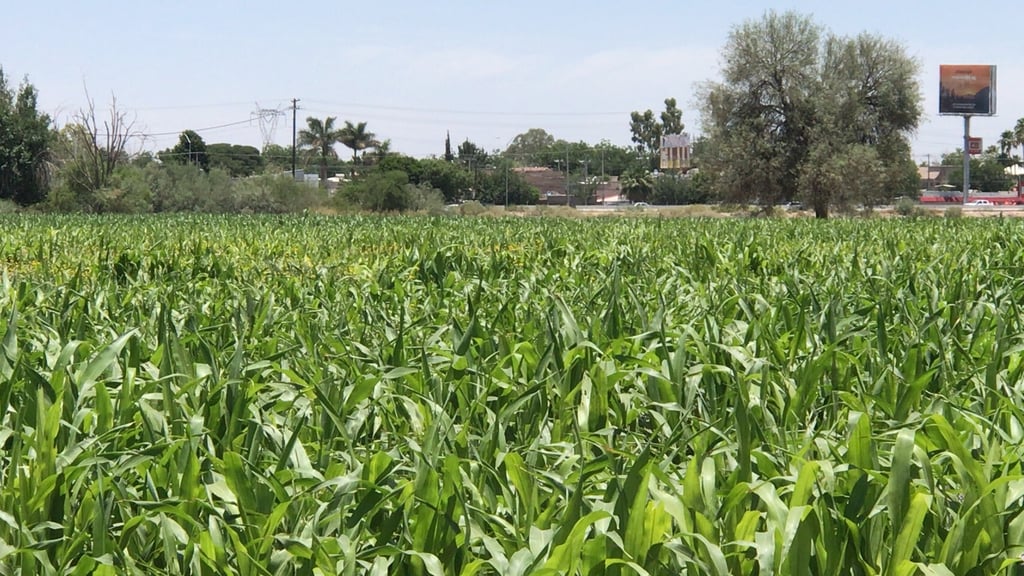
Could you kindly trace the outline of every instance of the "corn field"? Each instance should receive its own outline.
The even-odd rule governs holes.
[[[351,217],[102,217],[4,215],[0,225],[0,575],[172,574],[225,575],[884,575],[905,576],[1018,574],[1024,549],[1024,223],[1008,219],[851,220],[842,221]]]

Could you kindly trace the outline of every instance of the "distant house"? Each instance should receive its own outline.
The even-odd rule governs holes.
[[[547,167],[517,167],[512,170],[530,185],[540,190],[542,197],[547,191],[564,193],[566,189],[566,182],[564,174]]]
[[[578,189],[579,182],[567,183],[565,173],[546,167],[520,167],[512,169],[518,174],[530,185],[538,189],[540,193],[538,203],[556,205],[574,205],[578,203],[597,203],[614,202],[622,197],[621,186],[617,177],[611,177],[608,182],[597,182],[598,178],[594,176],[588,187],[592,192],[591,198],[587,199],[568,194],[569,190]],[[574,180],[578,179],[578,175],[573,175]]]
[[[925,189],[933,189],[939,185],[948,184],[949,176],[954,166],[918,166],[918,174],[921,180],[921,186]]]

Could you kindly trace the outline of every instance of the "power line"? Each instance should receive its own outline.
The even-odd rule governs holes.
[[[475,110],[467,110],[388,106],[348,103],[309,99],[306,102],[342,107],[361,108],[373,110],[402,111],[406,112],[439,113],[467,115],[508,116],[536,116],[540,117],[549,116],[628,116],[632,112],[520,112]]]
[[[223,103],[201,104],[163,105],[165,106],[133,107],[130,109],[133,111],[153,111],[176,110],[204,109],[217,108],[238,107],[252,105],[248,102],[227,102]]]
[[[250,117],[250,119],[234,122],[213,126],[190,129],[185,129],[195,132],[199,132],[208,131],[246,124],[251,124],[252,120]],[[143,133],[138,135],[142,137],[152,137],[178,135],[186,130],[179,131],[152,133]]]
[[[163,132],[154,132],[150,133],[144,132],[133,132],[127,136],[134,138],[147,138],[179,135],[187,130],[198,133],[242,125],[247,124],[251,124],[252,119],[245,120],[218,125],[199,128],[189,128],[177,131]],[[96,132],[95,135],[105,137],[111,134],[104,132]]]
[[[291,168],[293,181],[295,179],[297,170],[296,165],[297,146],[296,142],[297,126],[296,120],[297,116],[297,104],[299,100],[293,97],[291,101],[292,107],[292,151],[292,157]]]

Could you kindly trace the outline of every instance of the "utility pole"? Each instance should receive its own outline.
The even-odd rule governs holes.
[[[968,202],[970,187],[970,154],[969,150],[970,144],[970,123],[971,115],[964,115],[964,131],[963,164],[963,193],[962,204],[966,205]]]
[[[190,138],[188,135],[187,131],[183,131],[182,136],[186,139],[188,146],[188,163],[191,164],[193,163],[192,158],[192,143]]]
[[[296,174],[296,146],[297,124],[297,107],[298,99],[293,98],[292,101],[293,123],[292,153],[291,166],[293,180],[295,180]]]
[[[589,159],[585,160],[581,160],[579,161],[583,168],[583,181],[582,189],[584,196],[584,204],[587,205],[589,204],[590,195],[589,176]]]
[[[566,156],[565,163],[566,167],[565,190],[566,198],[567,196],[567,203],[570,192],[569,187],[569,174],[570,170],[569,157],[569,146],[566,142]]]

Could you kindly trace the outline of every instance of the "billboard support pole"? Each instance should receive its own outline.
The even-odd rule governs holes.
[[[963,158],[963,193],[962,204],[966,205],[968,201],[969,190],[970,186],[970,152],[969,148],[970,142],[970,115],[964,115],[964,135]]]

